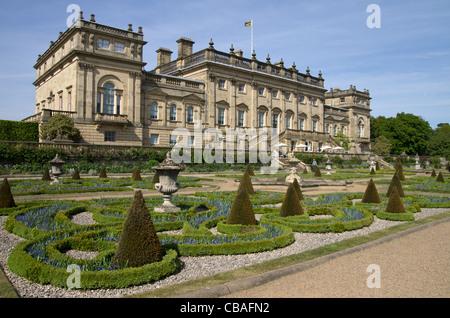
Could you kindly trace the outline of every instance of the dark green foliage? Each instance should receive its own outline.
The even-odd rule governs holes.
[[[304,197],[302,193],[301,188],[297,180],[298,179],[294,179],[293,184],[294,188],[296,191],[297,195],[299,199],[300,200],[304,200]]]
[[[18,121],[0,120],[0,140],[11,141],[20,141],[39,142],[39,133],[38,122],[24,122]]]
[[[372,167],[370,171],[370,175],[375,175],[376,173],[373,167]]]
[[[133,173],[132,177],[134,181],[141,181],[142,179],[140,173],[140,171],[138,167],[135,167],[133,171]]]
[[[248,194],[254,194],[255,192],[252,184],[251,179],[247,171],[244,171],[244,173],[240,183],[244,186],[245,186]]]
[[[293,183],[291,183],[288,188],[283,201],[282,205],[280,209],[279,216],[284,217],[297,215],[304,214],[301,204]]]
[[[431,175],[431,177],[436,177],[436,174],[435,169],[433,169]]]
[[[78,143],[81,139],[81,135],[79,129],[75,128],[72,119],[67,116],[60,114],[56,114],[49,119],[48,123],[41,125],[40,132],[40,136],[43,141],[49,137],[51,140],[56,138],[59,132],[63,136],[67,136],[71,140]]]
[[[380,166],[378,161],[376,161],[376,170],[379,171],[380,170]]]
[[[78,167],[75,167],[74,171],[72,175],[72,179],[75,180],[79,180],[80,178]]]
[[[370,180],[363,196],[362,201],[364,203],[381,203],[381,200],[379,194],[375,185],[372,178]]]
[[[47,169],[45,169],[43,174],[42,179],[44,181],[50,181],[51,179],[49,172],[49,170]]]
[[[227,220],[227,224],[255,225],[257,224],[252,205],[249,195],[247,191],[247,187],[241,182],[229,213]]]
[[[152,179],[152,183],[154,184],[159,183],[159,176],[158,171],[155,171],[155,173]]]
[[[106,169],[103,167],[101,167],[100,174],[99,173],[99,178],[107,178]]]
[[[385,212],[392,213],[403,213],[405,212],[405,208],[400,197],[397,187],[393,187],[389,197],[389,200],[385,210]]]
[[[405,177],[402,162],[400,158],[398,158],[395,172],[398,176],[401,181],[405,181],[406,180]]]
[[[4,178],[2,183],[0,187],[0,208],[16,207],[15,201],[14,201],[7,178]]]
[[[319,167],[317,166],[315,167],[314,176],[317,177],[322,177],[322,175]]]
[[[303,170],[303,174],[307,174],[308,172],[306,166]]]
[[[155,262],[161,261],[163,257],[163,250],[155,229],[152,220],[141,191],[136,191],[131,205],[127,212],[127,216],[124,222],[117,249],[114,258],[114,262],[120,266],[134,267],[138,267]]]
[[[437,182],[445,182],[442,172],[439,172],[439,173],[436,179]]]
[[[255,176],[255,174],[251,164],[249,163],[246,167],[246,171],[247,171],[249,176]]]
[[[401,182],[397,174],[395,172],[394,175],[392,179],[391,180],[389,187],[387,191],[386,196],[389,197],[393,187],[396,187],[400,197],[405,197],[404,192],[402,187]]]

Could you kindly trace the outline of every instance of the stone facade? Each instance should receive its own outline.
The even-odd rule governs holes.
[[[338,145],[334,137],[339,129],[352,140],[350,152],[370,151],[370,96],[368,90],[359,91],[353,86],[346,90],[335,89],[325,90],[321,72],[316,76],[311,75],[309,69],[302,73],[295,66],[285,67],[283,61],[272,63],[268,55],[264,62],[257,60],[254,51],[251,58],[245,58],[240,50],[235,51],[231,45],[230,52],[216,51],[212,39],[208,48],[193,52],[194,41],[183,37],[177,40],[178,50],[176,59],[172,60],[172,53],[169,49],[161,48],[156,51],[157,65],[152,71],[145,71],[142,55],[145,44],[141,27],[136,33],[129,24],[127,31],[96,23],[94,14],[86,21],[81,12],[78,20],[59,37],[38,59],[35,65],[36,73],[36,97],[35,114],[26,119],[46,122],[54,113],[61,113],[71,117],[86,143],[140,146],[168,147],[176,142],[176,137],[171,136],[175,128],[185,128],[193,132],[195,123],[201,122],[201,128],[217,128],[225,132],[226,128],[241,129],[277,128],[280,142],[288,144],[290,149],[296,151],[321,151],[324,146],[334,147]],[[295,147],[302,144],[307,148]],[[193,140],[194,145],[199,141]]]

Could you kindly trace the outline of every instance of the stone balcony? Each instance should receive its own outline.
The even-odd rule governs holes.
[[[127,116],[128,115],[118,114],[117,114],[96,113],[93,120],[96,125],[98,130],[102,125],[114,125],[121,126],[123,130],[124,129],[128,126],[129,122]]]

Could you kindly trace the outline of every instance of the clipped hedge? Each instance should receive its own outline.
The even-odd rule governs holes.
[[[20,121],[0,120],[0,140],[5,141],[20,141],[35,142],[39,142],[39,122],[24,122]]]
[[[20,242],[12,251],[8,259],[7,264],[11,271],[33,282],[45,285],[50,284],[57,287],[67,288],[67,281],[71,273],[65,268],[59,268],[50,264],[57,259],[58,253],[55,253],[55,245],[49,256],[57,257],[52,259],[48,259],[47,262],[33,258],[27,251],[35,244],[45,244],[47,241],[52,240],[59,236],[63,238],[69,234],[77,235],[80,240],[91,238],[106,233],[106,229],[103,230],[76,234],[76,232],[58,231],[58,233],[51,234],[32,240]],[[149,264],[135,268],[127,268],[112,270],[81,271],[80,288],[85,289],[114,288],[123,288],[148,283],[162,279],[178,271],[181,267],[181,263],[175,250],[166,249],[162,261]],[[67,262],[73,261],[75,265],[77,260],[73,259]]]

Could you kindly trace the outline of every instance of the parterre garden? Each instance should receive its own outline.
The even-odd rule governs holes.
[[[68,265],[76,264],[82,271],[81,289],[121,288],[153,282],[174,274],[182,268],[180,256],[198,256],[253,253],[273,250],[287,246],[295,241],[294,232],[318,233],[350,231],[371,225],[375,216],[386,220],[407,221],[414,219],[414,213],[420,212],[422,208],[450,208],[450,198],[446,196],[436,196],[425,193],[417,195],[405,195],[404,188],[425,191],[429,189],[448,193],[448,181],[436,181],[435,177],[413,177],[401,182],[402,171],[396,170],[391,180],[370,180],[364,193],[343,193],[321,194],[315,199],[304,196],[297,181],[291,184],[285,193],[254,190],[251,181],[251,167],[242,174],[238,191],[197,192],[193,195],[175,195],[172,202],[182,210],[178,212],[154,212],[153,208],[163,203],[161,196],[143,197],[141,190],[136,190],[133,198],[105,198],[86,201],[64,200],[38,200],[16,203],[13,197],[26,194],[85,192],[136,188],[147,189],[152,187],[151,180],[137,181],[133,178],[64,180],[62,185],[50,186],[48,181],[37,180],[2,182],[0,215],[7,215],[4,229],[25,239],[14,248],[8,259],[8,265],[11,271],[33,282],[67,288],[67,281],[71,272],[67,272]],[[74,222],[75,216],[85,212],[91,213],[93,222],[89,225],[82,225]],[[194,186],[201,180],[191,177],[180,177],[179,182],[183,185]],[[79,258],[71,256],[70,250],[85,251],[90,257]],[[387,193],[379,193],[375,184],[390,183]]]

